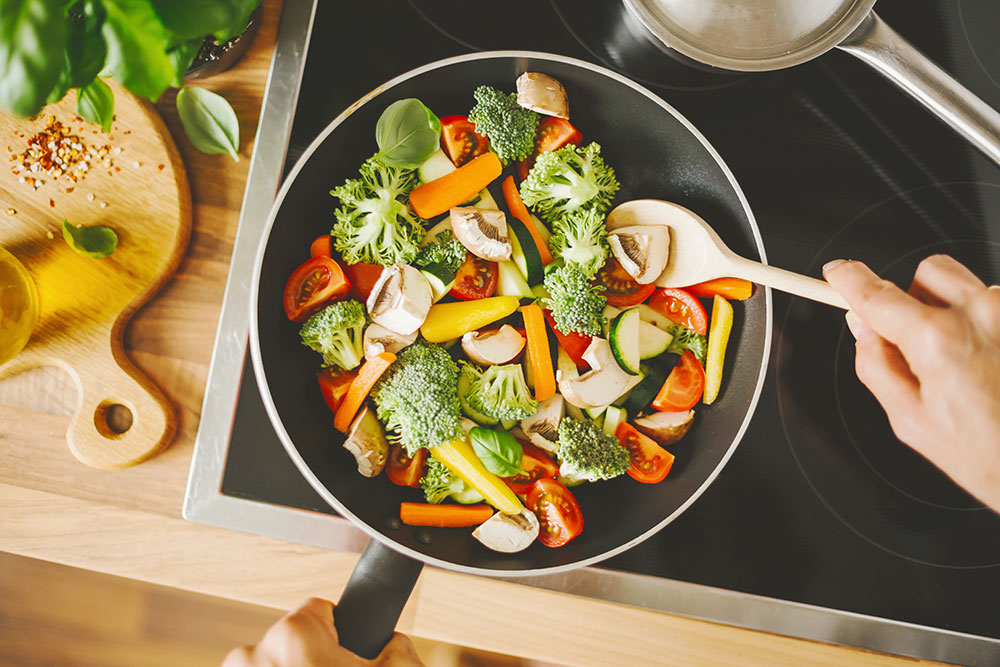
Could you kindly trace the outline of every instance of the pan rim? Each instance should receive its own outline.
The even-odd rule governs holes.
[[[670,30],[649,8],[647,0],[622,0],[627,8],[661,44],[705,65],[733,71],[752,72],[772,71],[803,64],[828,52],[847,40],[850,36],[874,11],[875,0],[856,0],[855,4],[841,16],[837,23],[807,45],[789,49],[776,54],[763,57],[739,57],[708,50]]]
[[[713,471],[688,499],[673,512],[648,530],[620,545],[595,556],[556,566],[520,569],[505,569],[468,566],[430,556],[410,548],[377,531],[350,511],[315,475],[296,448],[285,428],[272,398],[263,367],[258,328],[258,296],[263,261],[274,222],[288,192],[310,157],[336,128],[357,110],[383,92],[424,73],[459,63],[478,60],[523,58],[556,62],[586,69],[610,78],[642,94],[675,118],[707,151],[719,166],[739,200],[750,224],[752,234],[762,263],[767,262],[762,237],[748,201],[733,174],[717,151],[691,122],[664,100],[639,84],[611,70],[576,58],[543,52],[520,50],[498,50],[466,54],[435,61],[405,72],[376,87],[346,108],[312,141],[290,171],[276,196],[263,229],[255,257],[249,296],[249,345],[253,368],[267,415],[286,452],[305,479],[328,504],[357,527],[392,550],[430,565],[470,575],[516,578],[558,573],[593,565],[626,551],[658,532],[678,517],[696,501],[719,475],[740,443],[755,413],[765,380],[771,347],[773,320],[771,288],[764,287],[765,319],[764,343],[760,369],[747,412],[731,444]]]

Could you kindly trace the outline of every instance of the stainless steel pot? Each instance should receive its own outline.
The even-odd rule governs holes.
[[[964,87],[881,20],[872,10],[875,0],[623,0],[625,5],[662,44],[689,58],[710,66],[739,71],[761,71],[779,69],[803,63],[837,47],[860,58],[921,103],[1000,166],[1000,114]]]

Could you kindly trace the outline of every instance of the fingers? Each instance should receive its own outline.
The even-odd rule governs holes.
[[[406,635],[396,632],[393,637],[383,649],[374,662],[377,665],[383,665],[395,667],[422,667],[423,663],[420,659],[412,642]]]
[[[253,667],[254,663],[253,652],[253,646],[244,646],[232,650],[225,658],[221,667]]]
[[[906,353],[911,348],[910,339],[915,326],[926,318],[928,307],[904,292],[891,282],[881,279],[861,262],[837,260],[824,266],[824,276],[831,285],[844,296],[853,311],[880,336],[900,347]]]
[[[923,260],[916,270],[909,293],[929,305],[942,306],[961,305],[984,291],[985,284],[966,267],[948,255],[934,255]]]
[[[856,371],[859,379],[869,389],[885,410],[895,433],[902,441],[910,441],[918,430],[918,423],[922,415],[920,385],[898,348],[878,335],[874,330],[857,320],[853,324],[849,315],[848,322],[852,332],[857,331]]]

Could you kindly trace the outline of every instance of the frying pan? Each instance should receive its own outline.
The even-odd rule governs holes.
[[[399,502],[423,499],[419,490],[394,486],[384,474],[371,480],[358,475],[353,457],[341,447],[343,436],[333,429],[333,416],[313,384],[320,363],[316,354],[299,343],[298,326],[288,321],[281,306],[285,280],[306,258],[311,240],[330,229],[335,205],[328,190],[356,174],[358,166],[375,152],[374,127],[383,110],[395,100],[416,96],[438,114],[465,113],[472,106],[472,91],[483,83],[512,91],[516,77],[525,71],[540,71],[558,78],[568,91],[574,123],[588,141],[598,141],[623,186],[617,201],[649,196],[674,201],[703,215],[737,253],[764,260],[762,242],[747,201],[720,156],[688,121],[653,93],[609,70],[575,59],[541,53],[504,51],[465,55],[429,64],[389,81],[350,106],[318,136],[290,172],[271,211],[256,261],[250,298],[251,357],[266,410],[283,445],[305,478],[328,504],[374,538],[364,552],[338,604],[335,620],[343,645],[362,656],[374,658],[389,638],[423,563],[471,574],[505,576],[548,574],[592,564],[632,547],[672,522],[709,486],[729,459],[747,427],[763,383],[771,333],[770,292],[762,289],[738,308],[721,396],[715,404],[699,409],[693,429],[676,448],[677,459],[668,479],[657,485],[640,484],[628,477],[573,488],[586,522],[581,536],[561,548],[550,549],[537,542],[520,554],[502,554],[486,549],[464,529],[416,529],[398,524]]]
[[[698,62],[715,67],[743,71],[772,70],[801,64],[836,47],[855,55],[916,99],[996,163],[1000,165],[1000,114],[968,90],[893,30],[872,11],[874,0],[623,0],[625,5],[662,44]]]

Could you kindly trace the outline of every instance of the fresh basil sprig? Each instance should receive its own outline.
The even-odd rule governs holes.
[[[516,438],[504,431],[496,431],[479,427],[475,427],[469,431],[469,438],[475,452],[487,470],[501,477],[511,477],[520,473],[523,448]]]
[[[238,151],[239,147],[239,126],[237,117],[232,107],[222,96],[201,88],[184,88],[177,95],[176,104],[181,121],[188,136],[197,149],[206,153],[215,154],[228,153],[235,161],[239,161]]]
[[[441,128],[440,120],[421,102],[414,98],[407,98],[393,103],[387,107],[378,120],[376,127],[376,138],[379,148],[377,159],[386,165],[399,168],[414,169],[418,167],[437,150],[439,146]]]
[[[105,258],[114,252],[118,242],[118,238],[115,232],[106,226],[77,227],[70,224],[67,219],[63,221],[63,237],[72,249],[83,257],[95,259]]]
[[[112,122],[114,115],[114,96],[109,86],[100,78],[94,78],[89,84],[82,88],[78,89],[77,98],[76,113],[87,121],[99,123],[105,133],[110,132]]]

